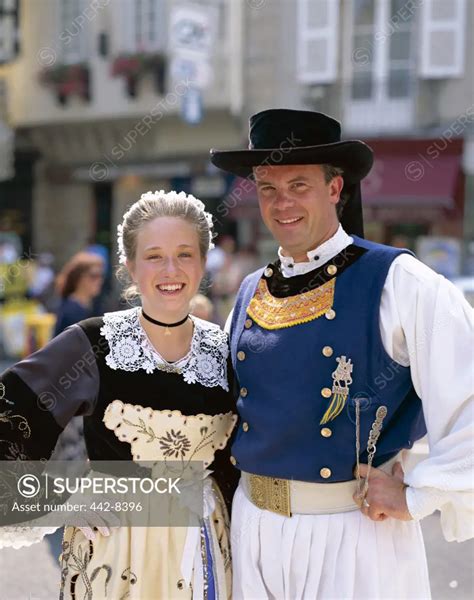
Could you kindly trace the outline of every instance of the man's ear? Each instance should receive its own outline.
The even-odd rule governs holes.
[[[331,201],[335,204],[339,201],[342,190],[344,185],[344,181],[342,176],[335,176],[329,183],[329,189]]]

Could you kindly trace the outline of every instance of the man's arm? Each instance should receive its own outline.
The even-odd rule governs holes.
[[[390,269],[384,289],[380,310],[382,338],[388,353],[400,364],[410,365],[412,381],[416,391],[422,401],[430,451],[429,456],[405,475],[405,483],[409,485],[406,491],[406,500],[410,514],[415,519],[423,518],[438,509],[441,513],[441,525],[446,539],[461,541],[474,536],[473,475],[474,455],[474,322],[473,310],[455,286],[410,255],[402,255],[395,260]]]

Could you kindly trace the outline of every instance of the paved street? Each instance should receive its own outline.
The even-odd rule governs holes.
[[[59,567],[52,553],[50,543],[45,541],[38,545],[17,551],[9,549],[0,551],[0,600],[54,600],[58,597],[59,575]],[[471,541],[460,544],[455,543],[449,544],[442,540],[438,516],[432,516],[424,520],[423,527],[428,555],[433,597],[434,600],[465,600],[473,598],[474,588],[473,573],[474,555],[474,543]],[[56,543],[53,553],[58,552],[60,544]],[[56,535],[56,542],[60,541]]]

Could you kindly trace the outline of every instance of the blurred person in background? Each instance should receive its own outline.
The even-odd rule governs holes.
[[[33,266],[28,293],[30,297],[39,301],[48,312],[57,312],[59,301],[55,292],[55,275],[53,267],[54,261],[54,256],[50,253],[41,253],[35,261]]]
[[[217,238],[215,246],[209,251],[206,263],[206,272],[209,277],[211,283],[218,272],[223,268],[226,258],[229,254],[232,255],[235,249],[235,242],[231,235],[222,235]]]
[[[221,251],[219,265],[214,271],[211,276],[210,291],[213,302],[215,303],[218,322],[222,324],[224,323],[233,305],[236,293],[245,274],[242,270],[241,263],[237,257],[235,239],[227,235],[222,238],[219,247]]]
[[[62,299],[57,312],[57,319],[54,332],[54,336],[58,335],[68,327],[85,319],[98,314],[94,308],[94,300],[100,295],[104,274],[104,263],[102,258],[95,253],[80,252],[72,257],[66,264],[58,275],[56,283],[57,290]],[[80,460],[86,458],[87,453],[84,441],[83,416],[77,416],[70,421],[59,437],[52,458],[56,460]]]
[[[192,314],[197,317],[207,321],[213,321],[214,306],[211,300],[203,294],[196,294],[193,298],[190,305],[191,313]]]
[[[100,295],[104,277],[104,263],[101,257],[93,253],[81,252],[72,257],[63,268],[57,278],[57,291],[61,298],[61,302],[57,314],[57,320],[54,335],[57,335],[69,326],[87,318],[94,316],[94,299]]]
[[[8,240],[0,240],[0,263],[9,264],[13,263],[19,258],[19,254],[17,250],[12,242]]]
[[[85,319],[97,315],[94,305],[94,301],[101,293],[104,274],[104,263],[101,257],[94,253],[80,252],[72,257],[66,264],[58,275],[56,283],[57,290],[61,297],[61,301],[57,313],[57,320],[54,332],[54,336],[58,335],[68,327]],[[83,416],[77,416],[70,421],[59,437],[53,455],[53,460],[81,460],[86,458],[87,453],[84,441]]]
[[[106,246],[98,242],[96,238],[93,237],[88,239],[88,244],[84,250],[87,253],[96,255],[102,258],[104,270],[104,277],[107,278],[110,272],[110,265],[109,252]]]
[[[94,254],[102,258],[104,267],[104,276],[102,289],[100,294],[94,299],[93,306],[96,314],[100,314],[105,311],[109,311],[116,310],[119,306],[116,299],[111,296],[113,273],[109,250],[107,246],[100,242],[100,237],[89,237],[88,244],[83,251]]]

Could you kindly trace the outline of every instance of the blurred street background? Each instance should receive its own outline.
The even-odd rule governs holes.
[[[277,247],[260,219],[256,192],[252,182],[221,173],[209,161],[209,149],[240,149],[247,145],[248,116],[262,109],[284,107],[322,111],[342,121],[343,137],[362,139],[375,150],[375,165],[362,184],[366,238],[415,251],[420,260],[454,282],[474,305],[474,0],[0,0],[0,371],[43,345],[73,321],[126,307],[120,300],[121,285],[113,273],[117,265],[116,228],[126,208],[148,190],[183,190],[201,199],[215,218],[216,248],[209,256],[203,296],[196,301],[196,313],[223,325],[244,275],[275,258]],[[58,536],[29,549],[0,551],[0,600],[57,598],[58,580]],[[449,545],[442,539],[437,514],[423,521],[434,598],[473,598],[474,546],[469,542]],[[80,455],[81,422],[77,422],[65,433],[61,451],[64,458]]]

